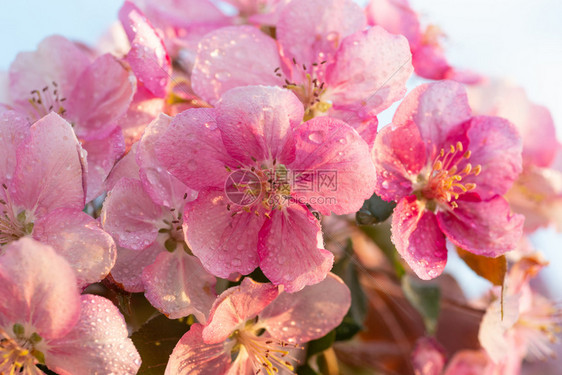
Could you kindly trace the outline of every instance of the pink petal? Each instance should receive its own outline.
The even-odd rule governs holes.
[[[51,212],[47,215],[40,218],[34,223],[33,238],[50,245],[67,260],[76,273],[79,285],[84,286],[101,280],[107,275],[115,263],[116,255],[116,246],[111,236],[101,229],[99,222],[82,211],[62,208]]]
[[[519,302],[520,295],[507,295],[503,301],[495,300],[486,310],[481,322],[478,337],[480,343],[492,360],[497,363],[502,361],[510,350],[509,340],[506,334],[508,330],[512,328],[519,318],[520,307]]]
[[[169,116],[162,114],[147,127],[139,144],[137,155],[137,160],[140,167],[140,177],[145,189],[155,203],[171,208],[183,208],[185,201],[184,197],[186,192],[192,201],[195,198],[197,193],[189,188],[165,170],[158,157],[156,146],[159,140],[168,128],[171,120]]]
[[[521,144],[521,139],[515,127],[508,121],[499,117],[479,116],[472,119],[468,131],[470,157],[467,161],[473,166],[481,165],[482,169],[478,176],[470,175],[462,179],[462,184],[471,182],[476,184],[476,188],[473,192],[478,193],[483,200],[489,199],[497,194],[501,195],[505,194],[522,171]],[[459,164],[459,170],[463,169],[465,165]]]
[[[88,163],[87,188],[86,202],[89,202],[99,196],[104,189],[104,182],[118,159],[125,153],[125,146],[122,131],[116,128],[107,138],[100,140],[82,142],[82,146],[86,150]]]
[[[189,246],[205,267],[210,273],[218,277],[227,278],[233,273],[250,274],[258,265],[257,247],[258,239],[258,233],[264,222],[264,216],[257,216],[253,213],[242,211],[233,216],[234,211],[228,211],[227,207],[230,203],[223,191],[213,190],[202,190],[196,201],[185,204],[185,223],[187,227],[186,235]]]
[[[58,208],[71,208],[82,210],[84,206],[85,192],[85,181],[86,175],[84,171],[85,165],[83,151],[70,125],[63,119],[55,113],[51,113],[31,126],[30,133],[24,143],[19,146],[17,153],[17,167],[14,175],[12,196],[15,202],[34,213],[38,217]]]
[[[426,144],[426,155],[431,161],[442,147],[450,147],[444,143],[453,129],[470,118],[471,112],[464,87],[458,83],[450,81],[442,81],[434,83],[421,85],[410,92],[399,106],[393,120],[393,124],[400,125],[412,121],[418,126],[421,136]]]
[[[407,0],[371,0],[366,9],[367,18],[370,25],[379,25],[389,32],[396,34],[404,35],[408,40],[411,46],[415,46],[419,44],[421,39],[421,28],[417,14],[411,8]]]
[[[418,129],[413,122],[408,122],[401,125],[397,125],[391,124],[385,127],[378,133],[373,150],[374,160],[376,172],[376,181],[375,190],[377,194],[385,200],[390,201],[397,201],[412,193],[413,187],[413,177],[417,175],[426,164],[425,146]]]
[[[191,188],[199,190],[209,187],[223,188],[229,173],[225,166],[234,166],[236,162],[228,154],[223,144],[220,131],[216,127],[215,115],[216,111],[212,109],[190,109],[175,116],[165,133],[159,139],[155,148],[155,153],[162,164],[170,173]]]
[[[101,216],[101,222],[104,229],[113,236],[118,245],[131,249],[138,250],[144,249],[156,240],[158,233],[158,225],[164,214],[162,208],[153,202],[144,190],[140,181],[127,178],[122,178],[115,186],[113,190],[109,192],[102,209]]]
[[[132,146],[128,153],[127,153],[120,159],[116,163],[111,170],[104,183],[104,190],[108,191],[112,190],[117,183],[121,178],[128,178],[133,179],[140,180],[139,169],[136,159],[136,155],[138,143],[132,144]]]
[[[54,371],[61,375],[82,374],[136,374],[141,364],[141,359],[132,341],[128,337],[128,331],[123,317],[117,308],[108,300],[102,297],[93,295],[82,295],[81,300],[81,307],[80,320],[70,333],[60,339],[51,341],[45,357],[47,366]]]
[[[304,203],[301,199],[323,214],[329,215],[331,211],[337,214],[345,214],[358,211],[365,200],[371,196],[375,187],[375,171],[368,146],[355,130],[344,122],[327,117],[319,117],[306,122],[299,127],[295,133],[296,141],[296,160],[289,167],[293,173],[314,173],[314,185],[312,189],[296,189],[292,194],[299,202]]]
[[[214,103],[227,91],[235,87],[260,84],[275,86],[283,86],[283,79],[277,76],[275,71],[281,64],[277,45],[275,40],[265,34],[255,27],[249,26],[233,26],[219,29],[206,35],[200,42],[192,74],[192,81],[193,89],[197,94],[210,103]],[[255,58],[255,51],[260,51],[260,59]]]
[[[229,154],[240,162],[246,164],[254,164],[254,160],[270,160],[277,159],[277,162],[287,164],[294,160],[294,148],[293,131],[302,121],[304,110],[301,102],[292,92],[277,87],[255,86],[234,88],[223,94],[221,101],[217,103],[217,123],[222,135],[223,142]]]
[[[132,100],[136,87],[136,79],[116,58],[109,54],[105,54],[95,60],[79,77],[76,85],[70,94],[65,104],[66,109],[65,118],[75,125],[74,129],[78,137],[89,140],[99,140],[107,137],[117,126],[117,119],[125,114]]]
[[[406,83],[413,71],[411,63],[411,56],[408,43],[404,37],[390,34],[381,27],[376,26],[367,30],[350,35],[343,40],[340,48],[335,56],[335,62],[327,67],[326,80],[329,88],[325,95],[332,101],[335,109],[342,105],[360,103],[365,107],[363,110],[374,116],[387,108],[394,102],[402,98],[406,92]]]
[[[166,89],[171,72],[171,61],[162,40],[141,11],[130,1],[126,1],[119,12],[119,18],[131,43],[131,49],[125,59],[130,65],[138,80],[145,85],[146,88],[157,97],[165,97],[166,93]]]
[[[260,261],[259,265],[263,272],[274,285],[284,285],[286,291],[290,293],[296,292],[308,285],[312,285],[324,280],[333,264],[333,254],[323,248],[320,224],[316,217],[309,212],[307,208],[298,204],[293,204],[285,210],[276,210],[271,213],[271,218],[266,221],[259,234],[258,250]]]
[[[491,362],[488,356],[483,351],[463,350],[456,353],[449,363],[443,375],[467,375],[494,374],[490,369]]]
[[[422,337],[416,341],[415,347],[412,353],[412,362],[414,369],[414,373],[417,375],[441,375],[445,364],[445,351],[437,341],[433,338]]]
[[[0,257],[0,319],[1,327],[10,327],[15,323],[29,323],[36,329],[38,334],[45,339],[61,337],[68,333],[79,319],[80,299],[73,270],[64,259],[60,256],[49,246],[37,242],[29,238],[23,238],[5,246]]]
[[[20,52],[10,66],[10,94],[14,102],[33,111],[28,101],[31,97],[30,90],[41,90],[46,86],[52,87],[52,81],[56,82],[60,97],[66,97],[70,94],[80,75],[90,63],[87,54],[75,44],[61,36],[55,35],[46,38],[39,44],[35,52]]]
[[[174,349],[171,355],[166,368],[165,375],[189,374],[198,375],[210,375],[225,374],[230,367],[231,357],[230,353],[223,343],[214,344],[210,345],[205,343],[202,338],[203,325],[197,323],[192,325],[190,329],[180,340]]]
[[[431,212],[426,210],[413,194],[399,201],[394,211],[392,219],[392,234],[391,238],[398,252],[408,264],[418,277],[425,280],[433,279],[441,274],[445,266],[447,259],[447,253],[445,237],[440,229],[435,215]]]
[[[146,126],[160,114],[164,109],[165,101],[161,98],[156,97],[143,86],[139,85],[136,93],[133,98],[133,101],[126,114],[118,120],[118,125],[122,130],[124,135],[127,148],[128,150],[132,145],[132,144],[140,139]]]
[[[11,111],[0,112],[0,184],[8,184],[14,173],[16,166],[16,151],[19,146],[25,139],[29,132],[29,123],[20,115],[17,112]],[[1,189],[0,197],[5,198],[3,189]]]
[[[154,263],[158,255],[164,251],[162,244],[155,242],[143,250],[132,250],[121,247],[117,247],[117,258],[114,266],[111,271],[111,276],[116,283],[123,289],[131,293],[144,292],[144,287],[142,279],[142,272],[144,268]]]
[[[171,253],[167,251],[160,253],[155,262],[144,269],[142,277],[145,288],[145,295],[152,305],[172,320],[194,314],[198,321],[202,323],[206,323],[206,318],[216,297],[215,290],[216,279],[205,270],[197,258],[188,254],[180,249]]]
[[[351,297],[349,289],[338,276],[329,273],[325,279],[317,284],[308,286],[296,293],[281,293],[260,315],[259,320],[265,327],[267,332],[276,339],[292,342],[304,343],[322,337],[341,323],[351,304]]]
[[[366,24],[366,18],[361,8],[353,0],[293,0],[282,9],[277,26],[277,37],[283,49],[283,54],[290,60],[295,58],[297,63],[309,66],[313,63],[331,59],[345,37],[364,28]]]
[[[279,292],[277,287],[269,283],[258,283],[249,278],[245,278],[240,286],[228,289],[219,296],[213,305],[209,316],[208,323],[203,330],[203,340],[208,344],[213,344],[221,342],[227,339],[230,335],[238,326],[255,317],[265,308],[278,296]]]
[[[481,201],[469,192],[457,199],[458,207],[448,212],[440,212],[437,216],[439,226],[451,241],[456,245],[475,254],[493,257],[501,255],[516,248],[522,233],[524,217],[518,214],[511,214],[509,204],[504,198],[497,196],[487,201]]]

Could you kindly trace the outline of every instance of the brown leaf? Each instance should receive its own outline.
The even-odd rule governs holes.
[[[507,263],[504,255],[494,258],[477,255],[457,247],[457,251],[460,257],[475,273],[491,282],[494,285],[502,286],[507,270]]]

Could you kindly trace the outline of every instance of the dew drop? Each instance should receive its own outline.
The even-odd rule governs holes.
[[[388,181],[383,181],[382,183],[382,187],[385,189],[388,189],[389,188],[389,184]]]
[[[319,144],[322,142],[323,138],[322,134],[318,131],[313,131],[315,132],[311,132],[308,137],[310,141],[315,142],[313,143]]]
[[[223,82],[229,79],[231,75],[229,72],[225,71],[220,71],[222,72],[217,72],[215,75],[215,77],[218,81]]]

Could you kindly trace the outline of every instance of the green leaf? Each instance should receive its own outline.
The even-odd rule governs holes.
[[[303,364],[305,365],[299,366],[296,370],[296,374],[299,375],[319,375],[316,371],[311,368],[308,364]]]
[[[369,199],[365,201],[362,207],[356,214],[356,220],[359,225],[371,225],[380,223],[384,221],[389,218],[393,211],[396,205],[396,202],[387,202],[383,200],[377,194],[373,194]]]
[[[176,320],[172,320],[163,315],[159,315],[146,323],[136,332],[131,337],[132,340],[140,355],[142,360],[142,364],[137,375],[160,375],[164,373],[169,357],[178,341],[189,329],[188,318],[184,318]]]
[[[342,322],[335,330],[336,336],[336,341],[342,341],[349,340],[363,328],[361,324],[358,324],[352,316],[350,311],[344,318]]]
[[[336,331],[332,330],[327,334],[319,339],[313,340],[308,343],[307,358],[308,358],[327,349],[331,347],[335,340],[336,336]]]
[[[409,275],[405,275],[402,279],[402,288],[407,299],[413,305],[422,316],[427,332],[431,335],[435,334],[440,308],[440,304],[441,292],[438,286],[431,282],[423,281]]]

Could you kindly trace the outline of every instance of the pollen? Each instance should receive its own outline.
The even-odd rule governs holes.
[[[466,182],[467,176],[476,176],[480,174],[481,170],[481,165],[474,166],[468,161],[472,155],[470,150],[464,151],[464,146],[460,141],[445,148],[441,149],[438,154],[426,179],[425,185],[421,191],[423,197],[429,200],[434,200],[448,206],[453,209],[458,207],[456,200],[463,194],[476,188],[476,184],[472,182]]]
[[[41,89],[35,89],[30,92],[31,97],[28,101],[32,107],[32,111],[30,111],[30,118],[35,121],[43,117],[52,111],[62,116],[66,113],[66,109],[64,107],[65,98],[61,97],[58,85],[54,80],[50,85],[45,86]]]

